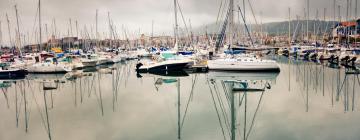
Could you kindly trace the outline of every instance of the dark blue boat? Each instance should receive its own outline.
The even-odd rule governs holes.
[[[2,63],[0,65],[0,79],[21,79],[25,78],[28,73],[26,70],[20,69],[8,69],[8,64]]]

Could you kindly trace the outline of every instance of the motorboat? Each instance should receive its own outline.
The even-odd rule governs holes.
[[[13,68],[9,68],[10,65],[6,63],[0,63],[0,79],[20,79],[25,78],[28,72],[27,71],[23,69]]]
[[[85,54],[81,56],[81,61],[84,67],[95,67],[97,65],[98,61],[97,55],[95,54]]]
[[[138,63],[136,67],[137,72],[143,73],[148,72],[152,72],[157,73],[155,72],[172,71],[180,71],[186,68],[190,65],[194,63],[194,61],[190,59],[182,57],[177,56],[172,52],[162,52],[158,58],[154,58],[153,57],[153,61],[143,62]]]
[[[98,65],[102,65],[113,64],[114,63],[110,55],[103,53],[101,53],[98,58],[97,66]]]

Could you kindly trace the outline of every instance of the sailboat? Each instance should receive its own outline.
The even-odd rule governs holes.
[[[232,55],[228,57],[212,60],[208,60],[207,62],[209,70],[233,71],[280,71],[280,68],[276,61],[270,60],[263,60],[255,57],[255,56],[244,55],[240,55],[236,56]],[[230,2],[229,11],[226,20],[224,24],[225,25],[222,31],[222,34],[226,33],[225,32],[228,18],[230,18],[230,24],[229,22],[230,30],[229,28],[230,34],[230,45],[234,44],[233,43],[233,38],[232,40],[233,32],[232,34],[234,22],[234,1],[232,0]],[[243,15],[241,11],[240,6],[239,8],[240,12],[243,18],[244,19]],[[249,33],[247,26],[245,25],[246,28]]]
[[[70,65],[65,65],[67,64],[57,62],[57,59],[55,58],[47,58],[44,62],[38,63],[35,64],[31,66],[27,69],[29,73],[37,73],[46,74],[61,73],[65,73],[69,72],[73,70],[73,67]]]
[[[276,61],[271,60],[267,60],[259,59],[255,57],[243,56],[241,56],[237,58],[225,58],[213,60],[209,60],[207,64],[208,64],[209,70],[232,71],[280,71],[279,65],[278,65]]]
[[[71,65],[67,65],[63,63],[59,63],[57,59],[53,56],[48,54],[48,53],[43,52],[44,53],[40,54],[40,57],[46,58],[44,62],[37,63],[27,67],[28,72],[31,73],[51,74],[54,73],[66,73],[70,71],[72,71],[73,67]],[[41,50],[42,39],[41,24],[41,9],[40,0],[39,1],[38,5],[39,9],[38,11],[39,17],[39,46]]]
[[[256,124],[256,119],[257,115],[265,94],[267,90],[271,89],[271,85],[274,80],[276,80],[278,74],[277,72],[269,73],[226,73],[210,72],[208,75],[208,79],[207,81],[210,91],[212,97],[214,102],[214,108],[216,109],[220,125],[222,128],[223,134],[226,130],[229,131],[229,135],[224,135],[224,139],[228,139],[235,140],[241,137],[245,140],[249,138],[252,130],[253,132],[252,126]],[[248,102],[253,101],[254,97],[258,98],[257,106],[254,113],[248,113],[252,111],[250,111]],[[219,84],[223,85],[223,90],[216,90]],[[219,112],[223,112],[226,117],[220,117]],[[248,117],[250,118],[250,130],[248,126],[248,122],[249,122]],[[225,123],[228,129],[223,128],[223,123]],[[220,104],[225,104],[221,102],[225,102],[226,106],[224,107]],[[241,119],[243,122],[239,126]],[[223,94],[224,98],[220,95]],[[249,115],[254,114],[251,116]],[[231,118],[228,120],[226,119]]]
[[[177,12],[178,8],[177,4],[177,0],[174,0],[175,18],[175,45],[174,47],[175,51],[167,51],[161,52],[159,58],[153,57],[153,61],[148,62],[144,63],[145,62],[139,62],[136,66],[137,73],[138,72],[143,73],[150,72],[154,73],[163,72],[176,71],[180,71],[193,64],[194,62],[193,60],[186,58],[177,56],[178,46],[178,25]]]

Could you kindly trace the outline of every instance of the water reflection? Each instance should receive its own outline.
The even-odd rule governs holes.
[[[228,139],[235,140],[238,136],[238,139],[243,138],[241,139],[247,140],[252,132],[254,124],[266,90],[271,88],[271,84],[273,84],[278,74],[279,73],[228,73],[214,72],[209,74],[208,83],[213,101],[214,108],[216,111],[224,140]],[[248,109],[248,98],[258,98],[256,108],[252,116],[248,116],[250,112]]]
[[[342,113],[345,113],[353,117],[359,116],[357,102],[359,98],[358,93],[360,85],[359,72],[351,69],[331,68],[327,65],[305,62],[298,60],[284,61],[280,58],[276,58],[281,64],[281,73],[235,73],[213,72],[204,74],[190,73],[183,71],[175,73],[151,74],[136,74],[134,70],[134,63],[128,63],[59,75],[30,75],[26,79],[13,81],[0,81],[1,96],[0,109],[3,118],[2,125],[14,126],[15,129],[8,128],[9,133],[5,133],[7,129],[1,128],[0,135],[7,139],[98,139],[96,135],[101,135],[109,139],[230,139],[279,139],[275,136],[271,137],[274,122],[281,122],[290,126],[299,125],[297,120],[303,118],[305,114],[323,116],[338,120],[329,122],[310,116],[315,121],[307,120],[302,124],[321,123],[325,125],[339,125],[338,122],[348,121],[357,124],[357,119],[350,119]],[[311,131],[313,127],[309,125],[301,129],[302,136],[306,136],[310,139],[323,139],[314,137]],[[283,136],[295,134],[286,127],[277,127]],[[296,112],[297,116],[292,116],[293,120],[286,119],[290,112]],[[332,135],[333,131],[325,130],[321,133]],[[77,133],[68,134],[70,130]],[[99,130],[98,126],[105,130]],[[25,132],[24,136],[19,132]]]

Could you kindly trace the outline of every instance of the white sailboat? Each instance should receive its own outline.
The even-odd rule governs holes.
[[[27,68],[28,72],[31,73],[40,73],[44,74],[61,73],[66,73],[72,71],[73,67],[71,65],[67,65],[63,63],[58,63],[56,59],[57,58],[49,58],[44,61],[46,62],[37,63]]]
[[[234,58],[225,58],[213,60],[209,60],[208,63],[209,70],[213,70],[230,71],[280,71],[279,65],[278,65],[276,61],[270,60],[264,60],[254,57],[240,56],[242,57]]]
[[[280,68],[276,61],[270,60],[265,60],[259,59],[255,57],[251,57],[243,55],[239,55],[241,56],[227,58],[223,58],[212,60],[208,60],[208,62],[207,62],[209,70],[228,71],[280,71]],[[233,38],[232,40],[233,32],[232,34],[234,22],[234,13],[233,15],[234,7],[234,1],[232,0],[230,2],[230,11],[232,12],[229,12],[230,16],[230,25],[229,23],[230,29],[229,28],[230,34],[230,44],[233,44]],[[239,9],[241,13],[241,9],[239,8]]]

